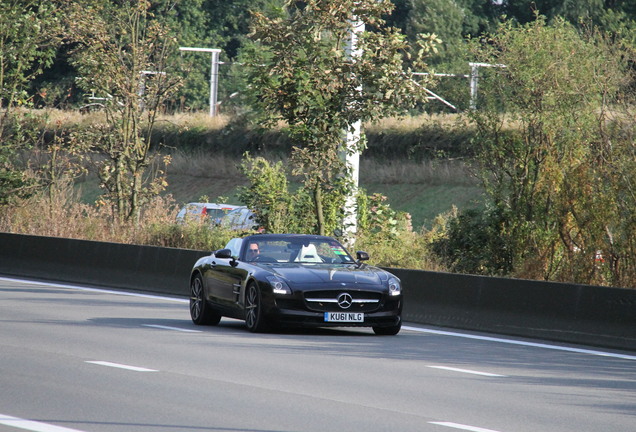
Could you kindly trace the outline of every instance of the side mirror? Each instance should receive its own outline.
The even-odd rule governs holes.
[[[369,255],[367,252],[361,251],[357,251],[356,254],[357,260],[360,261],[365,261],[369,260]]]
[[[216,258],[224,259],[228,259],[232,258],[232,253],[230,249],[221,249],[216,251],[215,250],[214,254]]]

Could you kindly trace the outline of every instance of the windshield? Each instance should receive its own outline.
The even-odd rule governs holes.
[[[248,241],[244,251],[244,260],[250,262],[307,263],[324,263],[339,264],[354,263],[354,260],[340,243],[333,239],[271,239],[253,238]]]

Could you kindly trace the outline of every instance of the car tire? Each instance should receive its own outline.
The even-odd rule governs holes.
[[[387,327],[383,327],[375,326],[374,325],[373,330],[376,335],[380,335],[389,336],[397,335],[401,329],[401,321],[396,325],[391,326]]]
[[[190,312],[191,318],[194,323],[198,325],[215,325],[220,322],[222,315],[213,309],[207,301],[202,278],[200,275],[196,275],[191,281]]]
[[[261,293],[256,283],[252,282],[248,284],[245,296],[245,324],[249,331],[255,333],[264,332],[268,330],[269,326],[263,313]]]

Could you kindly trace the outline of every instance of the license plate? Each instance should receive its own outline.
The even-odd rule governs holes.
[[[324,317],[324,322],[364,322],[364,313],[338,312],[325,312]]]

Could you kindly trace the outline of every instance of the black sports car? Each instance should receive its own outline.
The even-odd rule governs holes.
[[[253,332],[262,332],[277,326],[371,326],[377,335],[396,335],[401,329],[402,294],[400,280],[391,273],[362,263],[370,257],[364,252],[357,252],[357,260],[353,259],[343,246],[334,238],[312,235],[288,234],[258,234],[230,240],[226,247],[198,260],[193,267],[190,279],[191,294],[190,301],[191,318],[195,324],[217,325],[223,316],[245,320],[247,328]]]

